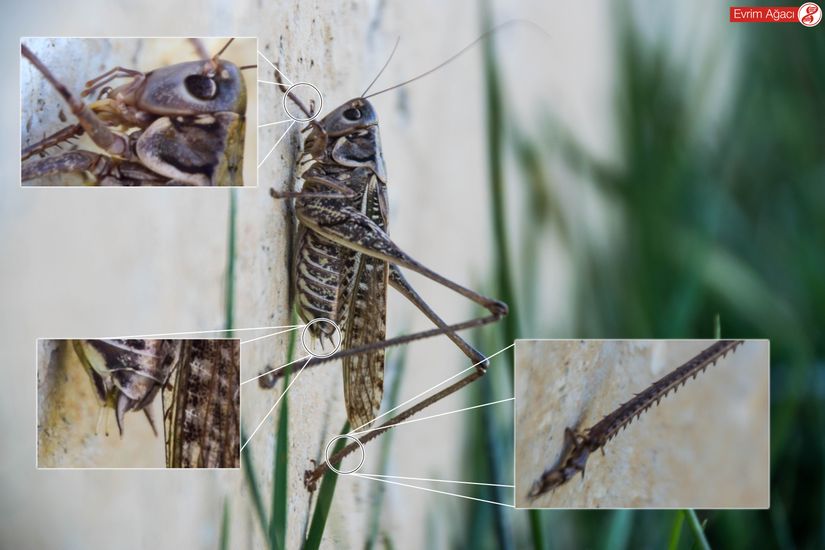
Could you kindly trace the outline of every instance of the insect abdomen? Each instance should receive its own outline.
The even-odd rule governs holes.
[[[296,294],[299,313],[302,319],[308,322],[316,318],[322,317],[334,320],[341,269],[341,263],[339,246],[312,232],[307,231],[303,233],[298,249],[296,267],[298,275],[296,279]],[[325,327],[325,323],[315,323],[312,327],[321,329]]]

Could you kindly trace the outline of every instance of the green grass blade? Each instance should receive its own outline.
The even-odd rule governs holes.
[[[224,327],[226,330],[226,336],[231,337],[230,329],[234,328],[234,304],[236,245],[236,218],[237,202],[236,189],[231,189],[229,199],[228,231],[227,240],[227,253],[224,302]]]
[[[338,476],[335,472],[328,470],[322,479],[314,512],[311,520],[310,527],[304,547],[305,550],[315,550],[319,548],[322,540],[327,520],[332,503]],[[347,442],[347,438],[338,438],[332,454],[334,454],[343,449]],[[343,435],[349,433],[349,422],[346,421],[340,433]]]
[[[287,477],[289,437],[288,426],[288,396],[284,395],[281,401],[276,437],[276,446],[273,458],[273,481],[271,507],[271,516],[269,524],[269,533],[270,543],[274,548],[279,540],[286,542],[287,530],[287,514],[288,510]],[[297,331],[290,331],[286,362],[287,364],[294,360]],[[288,387],[292,369],[290,365],[285,370],[283,381],[283,392]],[[296,324],[296,318],[293,314],[292,324]]]
[[[372,550],[375,546],[379,536],[380,520],[386,488],[386,484],[382,483],[373,484],[371,508],[371,514],[368,523],[368,532],[365,550]],[[394,375],[386,402],[386,408],[391,411],[398,403],[401,383],[406,362],[406,347],[399,350],[393,369]],[[382,436],[378,474],[386,474],[389,462],[389,454],[394,432],[392,429]]]
[[[288,428],[288,396],[284,396],[280,408],[276,447],[273,462],[273,483],[271,517],[269,528],[270,541],[286,540],[288,500],[287,489],[287,470]],[[288,374],[283,380],[288,383]]]
[[[545,540],[543,526],[541,522],[540,510],[530,509],[528,512],[528,517],[533,546],[536,550],[543,550],[545,547]]]
[[[633,525],[634,514],[634,510],[615,510],[612,515],[606,541],[605,548],[609,550],[619,550],[627,548]]]
[[[679,509],[676,513],[671,531],[668,547],[668,550],[677,550],[678,548],[685,516],[685,512]]]
[[[219,546],[220,550],[229,550],[229,504],[228,497],[224,499],[219,542]]]
[[[268,523],[266,514],[261,496],[258,482],[255,474],[254,465],[252,458],[251,450],[248,445],[242,452],[242,469],[250,491],[250,495],[255,513],[260,525],[262,533],[268,533]],[[248,437],[242,427],[241,434],[241,441],[248,441]],[[274,550],[277,550],[280,545],[269,546]]]
[[[686,511],[689,525],[694,535],[697,546],[703,550],[710,550],[710,546],[708,542],[701,524],[694,510],[691,509]]]

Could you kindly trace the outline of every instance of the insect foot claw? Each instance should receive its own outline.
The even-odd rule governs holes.
[[[509,307],[506,303],[499,301],[492,301],[489,307],[490,312],[495,315],[499,317],[503,317],[509,314]]]
[[[307,490],[311,493],[316,490],[316,481],[312,478],[313,470],[306,470],[304,474],[304,484]]]

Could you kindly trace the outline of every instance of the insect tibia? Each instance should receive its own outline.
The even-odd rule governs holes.
[[[39,141],[32,144],[24,148],[21,153],[21,160],[25,161],[29,158],[35,155],[45,155],[48,149],[55,147],[61,150],[61,144],[66,143],[71,143],[71,140],[83,135],[84,131],[80,124],[75,124],[63,128]]]

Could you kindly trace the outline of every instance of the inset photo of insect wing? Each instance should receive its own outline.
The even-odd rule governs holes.
[[[236,339],[57,339],[40,339],[37,348],[38,381],[37,466],[41,468],[239,468],[240,450],[240,341]]]
[[[257,134],[257,39],[245,37],[173,38],[23,38],[20,45],[21,159],[21,182],[23,186],[184,187],[257,186],[256,166]]]
[[[770,421],[769,342],[765,340],[517,340],[515,348],[515,496],[516,508],[768,508],[770,503]]]

